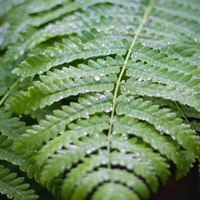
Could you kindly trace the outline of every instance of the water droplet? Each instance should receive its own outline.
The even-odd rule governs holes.
[[[138,84],[141,84],[142,78],[139,78],[138,80]]]
[[[6,23],[4,24],[5,28],[9,28],[10,26],[10,24],[8,23]]]
[[[105,160],[104,159],[101,163],[102,165],[106,165],[107,161]]]
[[[171,113],[167,113],[167,117],[170,117],[171,115]]]
[[[73,145],[70,145],[71,148],[76,149],[77,149],[77,146]]]
[[[162,131],[162,127],[160,125],[155,128],[159,131]]]
[[[137,151],[135,154],[136,157],[139,157],[140,155],[139,151],[138,153]]]
[[[86,154],[90,154],[91,152],[91,150],[87,150],[86,153]]]
[[[14,58],[16,61],[18,59],[18,55],[15,55]]]
[[[107,96],[106,95],[102,95],[101,94],[100,99],[106,99]]]
[[[121,149],[122,154],[123,153],[126,153],[126,150],[125,149]]]
[[[0,37],[0,45],[3,44],[3,37]]]
[[[112,165],[117,165],[117,163],[118,162],[114,161],[113,160]]]
[[[99,137],[99,134],[96,134],[95,137]]]
[[[96,81],[100,81],[100,77],[98,76],[96,76],[95,79]]]
[[[124,161],[120,161],[120,165],[123,166],[125,166],[125,162]]]
[[[21,50],[20,53],[22,56],[24,54],[24,50]]]
[[[132,181],[128,181],[127,184],[129,187],[133,186],[134,184],[134,182]]]
[[[175,140],[177,138],[174,136],[172,136],[172,139]]]
[[[134,167],[132,166],[134,165],[128,164],[127,168],[130,170]]]

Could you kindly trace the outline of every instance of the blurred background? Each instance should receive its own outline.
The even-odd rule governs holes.
[[[152,195],[150,199],[148,200],[200,200],[200,181],[198,169],[198,163],[195,163],[194,167],[191,170],[187,175],[187,176],[182,179],[178,181],[176,180],[175,175],[175,169],[172,169],[172,174],[169,179],[166,185],[164,186],[160,186],[158,193]]]

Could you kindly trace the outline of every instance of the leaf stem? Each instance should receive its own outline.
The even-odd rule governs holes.
[[[15,79],[17,80],[11,85],[9,89],[6,93],[2,98],[0,101],[0,107],[9,95],[12,89],[17,85],[20,80],[20,78],[17,78],[19,79]]]
[[[181,109],[177,102],[176,101],[174,102],[177,107],[182,114],[185,119],[188,123],[189,125],[190,123],[190,125],[194,131],[195,129],[189,121],[187,117],[183,111]]]
[[[119,88],[120,83],[123,75],[126,68],[126,66],[132,52],[132,49],[135,44],[138,37],[139,34],[140,36],[140,33],[147,18],[151,9],[152,9],[152,5],[151,0],[150,1],[146,9],[140,24],[138,27],[132,42],[127,54],[125,61],[123,66],[116,84],[116,87],[114,92],[113,103],[112,111],[109,124],[110,124],[108,134],[108,143],[107,150],[109,158],[108,167],[109,168],[111,168],[110,155],[111,138],[111,134],[113,126],[114,115],[115,113],[116,103],[117,95]]]

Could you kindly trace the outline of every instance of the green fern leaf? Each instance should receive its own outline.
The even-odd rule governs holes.
[[[40,26],[48,22],[56,19],[68,13],[73,12],[77,10],[86,8],[100,3],[104,3],[107,2],[116,4],[125,5],[128,3],[128,5],[133,4],[131,5],[135,4],[131,1],[129,0],[122,2],[119,0],[109,0],[111,1],[103,0],[94,0],[96,1],[89,0],[85,0],[83,1],[78,1],[72,2],[68,4],[65,4],[60,8],[53,10],[52,10],[51,14],[48,12],[41,13],[40,16],[38,16],[34,17],[31,24],[36,26]],[[34,6],[35,8],[35,3]]]
[[[19,56],[22,54],[19,52],[24,52],[29,50],[48,39],[59,36],[69,35],[73,33],[79,33],[84,30],[87,31],[94,27],[99,30],[110,30],[110,25],[112,22],[112,29],[114,28],[120,31],[125,27],[129,25],[134,27],[138,26],[139,22],[137,19],[138,17],[136,14],[134,19],[129,19],[129,15],[134,12],[137,12],[133,6],[125,8],[125,13],[122,12],[120,6],[101,5],[103,6],[97,6],[93,8],[79,12],[77,12],[72,15],[68,16],[54,24],[50,24],[45,27],[46,28],[36,32],[32,30],[32,32],[28,31],[24,37],[27,40],[23,42],[20,41],[17,46],[17,44],[9,49],[6,53],[6,58],[10,60],[15,58],[12,55]],[[120,12],[123,18],[118,18],[116,19],[115,15]],[[109,12],[109,16],[106,17],[102,15],[102,11],[105,12]]]
[[[132,118],[137,118],[143,120],[144,120],[155,126],[156,130],[158,130],[162,132],[167,134],[171,134],[172,139],[177,139],[180,144],[184,146],[185,149],[189,148],[189,151],[191,147],[191,149],[199,158],[199,145],[200,141],[198,136],[196,136],[195,132],[190,129],[189,125],[182,123],[182,119],[175,119],[176,114],[174,113],[170,113],[168,109],[158,109],[158,106],[154,105],[153,104],[153,107],[151,102],[143,102],[143,101],[139,99],[134,101],[130,101],[130,99],[127,99],[123,98],[122,105],[120,103],[117,107],[117,111],[116,109],[117,114],[121,115],[124,114]],[[188,138],[185,140],[186,136]],[[162,122],[166,120],[166,122]],[[183,130],[180,132],[178,131]]]
[[[148,198],[152,192],[157,192],[160,184],[165,184],[169,178],[171,162],[176,165],[176,178],[180,179],[187,174],[195,161],[200,159],[200,139],[199,135],[200,101],[200,26],[199,22],[200,4],[198,0],[168,0],[164,1],[158,0],[123,1],[117,0],[48,0],[16,1],[10,0],[3,4],[4,11],[0,11],[0,16],[3,16],[0,31],[0,74],[2,71],[0,95],[4,95],[0,101],[0,158],[15,165],[53,193],[58,199],[65,200],[97,200],[101,199],[110,200],[123,199],[136,200]],[[16,198],[11,187],[22,188],[21,194],[27,199],[36,198],[20,181],[1,167],[3,184],[11,198]],[[18,114],[22,117],[20,121]]]
[[[71,103],[70,106],[64,106],[62,107],[62,111],[60,110],[55,110],[54,112],[55,116],[47,116],[47,120],[46,121],[44,120],[39,122],[39,126],[32,126],[33,130],[31,129],[27,130],[28,135],[24,134],[19,140],[16,141],[15,149],[22,148],[26,149],[29,147],[34,148],[32,147],[40,146],[43,142],[47,141],[51,138],[53,138],[61,132],[61,133],[65,131],[65,126],[69,124],[71,122],[79,118],[88,118],[90,114],[91,115],[96,113],[100,113],[104,111],[108,113],[111,111],[112,105],[109,101],[108,103],[107,100],[112,100],[113,97],[111,93],[107,93],[103,95],[90,96],[86,99],[84,98],[80,98],[78,99],[79,103]],[[49,154],[48,150],[50,145],[50,151],[52,151],[51,143],[50,143],[46,145],[45,152],[42,152],[42,156],[46,155],[44,154]],[[42,162],[42,158],[38,159]],[[51,132],[52,128],[54,130]],[[53,140],[52,143],[54,144]],[[59,137],[58,140],[60,140]]]
[[[17,174],[15,173],[10,173],[10,170],[5,168],[1,164],[0,169],[0,191],[2,194],[6,194],[8,198],[12,198],[15,200],[33,200],[38,198],[38,196],[34,194],[34,191],[32,190],[27,190],[29,186],[29,184],[22,184],[23,180],[23,178],[16,178]]]
[[[34,158],[36,154],[36,152],[34,151],[24,152],[26,151],[17,152],[13,151],[13,145],[14,141],[12,138],[8,139],[7,140],[6,136],[0,136],[0,158],[1,160],[5,160],[12,163],[14,165],[18,165],[22,171],[27,172],[27,174],[29,178],[33,178],[33,177],[38,181],[39,181],[40,173],[39,169],[34,166]]]
[[[17,138],[21,136],[21,134],[25,132],[28,127],[24,126],[27,125],[23,122],[19,122],[19,118],[10,118],[12,114],[11,112],[6,112],[2,109],[0,109],[0,132],[4,135],[14,138]],[[6,123],[6,127],[5,125]]]
[[[114,38],[106,37],[106,35],[102,33],[97,31],[96,29],[92,29],[91,32],[87,32],[83,33],[82,38],[84,42],[79,39],[75,37],[70,40],[63,40],[62,43],[55,43],[55,47],[51,47],[42,54],[39,54],[30,58],[27,58],[26,62],[22,62],[18,68],[13,71],[19,75],[25,75],[32,76],[37,73],[41,74],[56,65],[59,65],[64,63],[73,61],[77,59],[93,57],[102,55],[113,54],[125,54],[129,44],[129,42],[122,37],[120,41],[117,42],[112,40],[118,39],[119,40],[121,36]]]
[[[170,160],[171,160],[176,164],[177,168],[177,178],[180,178],[188,172],[190,167],[192,166],[192,162],[194,162],[194,160],[193,156],[191,156],[190,152],[182,151],[179,150],[179,145],[172,139],[168,137],[161,137],[163,136],[159,134],[159,132],[154,129],[154,127],[149,126],[149,124],[139,122],[136,120],[129,117],[124,117],[122,118],[118,117],[114,122],[114,126],[113,130],[115,134],[118,133],[116,134],[123,132],[128,134],[135,135],[138,137],[142,138],[145,142],[149,144],[155,149],[156,149],[163,154]],[[117,145],[121,145],[120,143]],[[124,147],[122,148],[126,148],[128,147]]]
[[[51,105],[53,102],[58,101],[69,96],[75,95],[79,93],[97,92],[101,92],[105,90],[109,91],[113,90],[114,86],[113,82],[116,82],[116,77],[114,73],[118,73],[123,61],[122,57],[119,56],[114,60],[108,57],[106,61],[102,60],[98,60],[97,62],[89,62],[88,65],[80,65],[78,70],[76,67],[64,68],[61,70],[57,70],[53,73],[48,73],[47,76],[41,76],[42,82],[35,82],[35,86],[29,88],[29,90],[27,93],[23,92],[14,98],[10,100],[10,103],[8,103],[9,110],[19,113],[28,113],[32,110],[36,110],[40,107],[41,108],[47,105]],[[36,92],[38,97],[38,102],[39,103],[35,104],[35,96]],[[22,103],[23,100],[23,107],[16,107],[15,104]],[[63,80],[62,85],[60,84],[60,80]],[[16,108],[21,109],[16,111]],[[31,102],[32,100],[33,98],[34,102]],[[104,75],[111,74],[108,76]],[[12,106],[13,108],[9,107]]]

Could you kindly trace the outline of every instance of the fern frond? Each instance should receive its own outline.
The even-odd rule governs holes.
[[[142,138],[146,143],[150,144],[153,148],[157,150],[167,157],[167,158],[175,163],[177,168],[177,173],[176,175],[178,179],[185,175],[189,170],[189,169],[194,161],[194,157],[190,154],[190,152],[185,151],[181,151],[179,148],[179,143],[178,145],[175,141],[168,137],[164,137],[156,130],[151,126],[148,124],[143,122],[143,123],[129,117],[125,117],[121,118],[119,117],[115,119],[114,123],[113,134],[114,134],[126,133],[130,135],[135,135],[138,137]],[[117,144],[122,148],[120,149],[128,148],[128,144],[122,146],[122,145],[123,144],[119,143]],[[130,144],[129,149],[131,149],[131,145]]]
[[[118,198],[123,198],[125,200],[137,200],[139,199],[137,195],[131,190],[125,186],[121,184],[122,185],[118,184],[109,183],[102,185],[100,185],[97,190],[97,191],[94,195],[92,199],[92,200],[96,200],[100,198],[104,193],[110,189],[110,190],[109,194],[105,196],[105,200],[110,200],[112,198],[118,200],[120,199]]]
[[[124,184],[132,190],[133,190],[137,193],[135,194],[139,193],[140,196],[145,199],[146,198],[148,198],[149,194],[149,192],[147,188],[143,182],[133,174],[130,173],[125,170],[114,170],[107,173],[111,174],[109,173],[113,174],[111,175],[114,179],[115,182],[119,182],[121,185]]]
[[[109,161],[108,162],[107,152],[103,151],[101,151],[99,156],[97,157],[101,157],[101,163],[99,163],[99,159],[95,159],[96,155],[91,156],[88,158],[86,158],[85,162],[84,162],[77,166],[77,168],[73,168],[68,174],[65,180],[62,191],[63,191],[63,197],[69,198],[70,196],[77,195],[76,189],[76,187],[78,191],[80,189],[82,180],[84,183],[84,177],[88,177],[93,170],[92,169],[97,167],[98,165],[105,166]],[[148,182],[152,181],[154,183],[151,185],[149,185],[151,189],[155,192],[157,188],[158,184],[157,179],[154,172],[155,168],[150,164],[149,166],[145,164],[145,157],[141,160],[137,159],[137,155],[128,155],[124,153],[120,153],[114,152],[110,155],[111,162],[113,167],[116,166],[126,167],[127,165],[127,169],[137,175],[143,177],[143,176],[148,177],[147,183]],[[108,177],[106,178],[110,179],[111,174],[116,170],[109,170],[110,172]],[[143,147],[138,146],[138,150],[143,150],[143,152],[145,152],[145,148]],[[80,183],[77,180],[78,176],[82,179]],[[162,163],[162,161],[158,159],[156,163]],[[136,156],[136,158],[132,159],[133,156]],[[166,176],[168,174],[167,170],[166,172]],[[165,167],[163,166],[164,168],[168,166],[166,164]],[[141,168],[142,164],[144,164],[143,167],[142,166]],[[136,147],[137,149],[137,145],[135,145]],[[151,159],[153,155],[152,155],[150,159]],[[98,183],[100,184],[102,181]],[[124,184],[128,184],[127,182]],[[147,194],[145,195],[148,195],[148,191]],[[68,188],[68,190],[65,189]],[[159,157],[155,158],[156,159]]]
[[[34,166],[34,162],[35,162],[34,158],[36,154],[36,152],[34,151],[24,152],[26,151],[17,152],[13,151],[13,146],[14,140],[11,138],[7,139],[6,136],[2,136],[1,134],[0,139],[0,158],[1,160],[5,160],[12,163],[14,165],[18,165],[22,171],[27,172],[27,174],[29,178],[33,178],[34,177],[39,182],[40,172],[38,168]]]
[[[5,168],[3,167],[5,166],[0,165],[0,191],[2,194],[6,194],[8,198],[12,198],[15,200],[31,200],[38,199],[38,196],[34,194],[34,190],[32,190],[28,189],[29,185],[30,184],[23,184],[23,178],[17,178],[17,174],[15,173],[10,173],[10,170]]]
[[[41,178],[42,185],[43,184],[44,184],[48,181],[54,179],[52,178],[56,177],[62,173],[67,169],[68,170],[73,166],[71,165],[75,164],[81,160],[83,160],[86,155],[89,155],[94,152],[103,147],[106,147],[106,139],[105,135],[98,135],[98,140],[92,139],[85,139],[84,142],[80,142],[77,140],[85,135],[83,133],[81,136],[80,130],[78,134],[77,131],[73,139],[73,137],[72,132],[67,134],[68,133],[65,133],[65,137],[67,136],[70,140],[70,137],[74,145],[70,145],[70,143],[67,143],[63,144],[63,147],[70,149],[66,151],[59,151],[58,146],[55,151],[59,153],[51,158],[53,159],[49,159],[48,162],[44,162],[44,159],[38,162],[39,165],[44,164],[42,165],[46,164],[45,165]],[[98,129],[96,127],[89,127],[94,129],[96,128],[96,130],[90,131],[89,135],[90,134],[94,133]],[[52,173],[52,171],[56,166],[56,173]],[[63,162],[59,164],[60,165],[55,164],[58,162]],[[105,130],[105,127],[101,128]],[[70,155],[68,156],[66,158],[66,155]],[[41,157],[40,155],[38,158]]]
[[[200,113],[192,107],[189,107],[185,105],[181,105],[180,108],[180,109],[179,111],[176,105],[171,105],[170,108],[179,113],[177,113],[177,116],[184,117],[183,114],[183,113],[189,118],[195,118],[199,119],[200,117]],[[181,113],[180,111],[181,109]]]
[[[32,118],[36,118],[38,120],[36,121],[45,120],[48,115],[53,115],[53,111],[55,111],[55,110],[60,108],[61,107],[61,103],[59,102],[57,103],[56,103],[51,106],[49,106],[43,109],[39,109],[35,111],[32,112],[31,115]]]
[[[20,51],[24,52],[29,50],[35,47],[39,44],[47,40],[48,39],[53,38],[59,36],[70,35],[76,33],[81,33],[81,31],[89,31],[93,27],[99,30],[107,30],[111,29],[109,24],[112,24],[112,29],[114,28],[122,32],[127,26],[131,26],[135,27],[138,26],[139,22],[137,19],[138,17],[136,14],[134,18],[130,19],[129,15],[137,10],[133,6],[129,7],[125,7],[122,13],[122,8],[119,6],[101,5],[103,6],[99,6],[79,12],[74,13],[55,23],[47,25],[46,27],[35,32],[32,31],[32,33],[27,32],[27,39],[25,35],[26,41],[20,42],[14,46],[10,48],[8,52],[7,51],[6,56],[10,61],[13,57],[14,54],[20,56]],[[105,12],[110,12],[106,17],[102,15],[102,11]],[[121,17],[116,19],[116,13],[121,13]],[[8,55],[11,54],[11,56]]]
[[[2,19],[0,31],[0,70],[3,74],[0,95],[4,95],[0,103],[0,159],[19,166],[20,170],[25,171],[30,178],[34,178],[60,199],[66,200],[133,199],[148,198],[151,192],[156,192],[160,184],[165,184],[170,174],[170,164],[174,163],[176,167],[176,178],[182,178],[189,171],[196,159],[200,160],[200,143],[198,118],[200,118],[200,28],[199,21],[200,3],[195,0],[168,0],[164,1],[158,0],[125,1],[117,0],[43,0],[33,0],[24,2],[9,0],[6,5],[12,4],[12,8],[5,8],[5,14]],[[27,126],[15,115],[22,114],[22,119],[32,126]],[[13,91],[12,84],[15,80],[17,75],[22,77],[17,79],[16,86]],[[13,68],[14,75],[10,75]]]
[[[175,10],[170,1],[169,1],[167,2],[166,3],[164,7],[163,6],[161,2],[158,6],[159,9],[165,10],[165,11],[170,13],[172,15],[176,15],[182,18],[197,21],[199,20],[198,11],[199,13],[200,8],[197,2],[196,7],[190,6],[192,5],[185,2],[181,2],[173,1],[174,5],[174,6],[178,6],[179,7],[179,11],[177,12],[175,12]],[[157,8],[157,6],[154,7]],[[194,4],[195,6],[195,3]]]
[[[51,138],[55,138],[55,140],[53,140],[46,145],[44,149],[41,150],[41,156],[40,161],[37,162],[39,163],[43,163],[43,160],[47,158],[49,154],[54,152],[61,144],[62,140],[64,142],[66,141],[62,139],[66,137],[72,138],[71,137],[73,138],[73,136],[78,138],[88,134],[87,130],[89,133],[93,133],[96,129],[103,130],[107,128],[108,127],[107,124],[108,124],[107,117],[105,116],[102,118],[100,118],[96,116],[86,122],[90,124],[91,126],[83,128],[82,130],[77,131],[78,136],[77,134],[76,136],[75,134],[76,131],[72,130],[70,130],[66,132],[60,131],[55,129],[55,126],[50,126],[49,128],[51,131],[52,127],[55,131],[54,135],[52,134],[48,136],[44,135],[45,133],[45,131],[44,130],[38,133],[41,133],[37,135],[32,134],[34,133],[30,128],[30,130],[26,132],[30,134],[24,135],[23,135],[22,139],[18,139],[20,140],[16,142],[16,148],[21,148],[25,146],[27,148],[25,145],[30,145],[32,148],[40,146],[43,141],[43,140],[47,141],[51,139]],[[34,140],[36,136],[38,139],[38,143],[36,143],[32,140],[34,137]],[[60,137],[56,138],[55,137],[59,132],[61,135]],[[62,124],[62,128],[64,131],[65,127],[65,125],[63,122]],[[68,127],[73,128],[74,124],[69,124]],[[85,112],[83,116],[87,118],[88,115],[85,115]],[[91,123],[95,121],[96,120],[98,121],[93,124],[92,124]],[[101,126],[102,127],[99,126],[97,122],[99,122]],[[24,141],[24,145],[21,144],[22,141]],[[33,128],[37,128],[35,125]],[[77,115],[76,116],[78,119]]]
[[[23,134],[21,138],[18,140],[16,142],[15,148],[18,149],[26,149],[29,147],[33,148],[38,147],[44,142],[46,142],[51,138],[55,138],[55,136],[59,134],[64,132],[66,126],[71,123],[71,122],[80,118],[88,118],[90,114],[91,115],[97,113],[105,112],[108,113],[111,111],[112,105],[109,101],[111,101],[113,97],[111,93],[105,93],[107,94],[92,96],[88,96],[88,98],[87,99],[79,97],[78,102],[80,103],[71,103],[70,106],[64,106],[63,105],[62,110],[55,110],[54,112],[54,116],[47,116],[47,120],[42,120],[40,121],[38,126],[33,126],[32,128],[34,129],[27,130],[27,134]],[[52,151],[54,149],[50,146],[55,144],[53,140],[52,143],[48,143],[44,150],[44,153],[42,150],[42,155],[49,154],[48,150]],[[59,137],[58,139],[58,143],[60,141]],[[41,161],[44,159],[40,159]]]
[[[0,132],[4,135],[14,138],[19,138],[26,130],[28,128],[24,122],[19,122],[19,118],[15,117],[13,117],[11,118],[12,113],[10,112],[5,112],[5,110],[4,109],[0,109]]]
[[[123,57],[117,56],[115,60],[108,57],[106,61],[102,60],[98,60],[97,62],[90,61],[87,65],[79,65],[78,68],[72,67],[68,68],[66,67],[61,70],[57,70],[53,73],[51,72],[47,73],[47,76],[41,76],[42,82],[34,82],[35,86],[29,88],[29,92],[23,92],[9,101],[11,102],[6,105],[8,105],[8,109],[18,113],[30,113],[31,110],[35,110],[39,108],[45,107],[46,105],[50,105],[54,102],[60,100],[69,96],[75,95],[79,93],[97,92],[101,92],[105,90],[112,91],[114,87],[114,82],[116,82],[116,77],[114,73],[118,73],[123,61]],[[35,100],[35,96],[36,92],[38,101],[36,104]],[[17,107],[16,105],[20,103],[20,105],[23,103],[23,107]],[[62,80],[62,86],[60,81]],[[109,74],[109,76],[105,75]],[[33,99],[33,103],[31,99]]]
[[[49,0],[45,0],[41,2],[42,1],[37,0],[33,0],[26,6],[28,7],[26,7],[29,13],[33,14],[42,12],[48,10],[57,6],[66,5],[64,4],[68,4],[73,1],[71,0],[54,0],[56,1]]]
[[[97,78],[94,76],[80,78],[76,78],[73,82],[72,78],[66,81],[64,79],[62,85],[54,83],[50,83],[46,84],[41,87],[41,85],[38,87],[31,87],[29,90],[28,94],[24,92],[18,95],[16,99],[11,99],[9,104],[8,105],[8,109],[14,111],[18,113],[24,113],[28,114],[32,110],[37,110],[35,109],[46,107],[44,106],[49,105],[62,99],[70,96],[74,96],[80,93],[97,92],[101,92],[105,90],[112,91],[114,87],[114,84],[113,84],[116,80],[116,76],[111,74],[109,77],[104,77],[100,79],[96,80]],[[14,107],[14,104],[22,103],[22,100],[25,104],[21,107],[17,107],[19,108]],[[37,94],[38,98],[37,103],[35,100],[35,96]]]
[[[165,84],[159,84],[150,80],[143,80],[132,78],[130,78],[122,87],[122,94],[130,94],[135,95],[135,94],[151,96],[156,97],[161,97],[166,99],[170,99],[174,101],[179,101],[180,103],[194,107],[196,110],[200,111],[199,93],[193,93],[190,91],[185,92],[184,88],[176,88],[176,86],[169,86]],[[193,81],[194,85],[198,84],[199,79],[197,82],[194,82]]]
[[[191,123],[193,127],[194,127],[196,131],[200,132],[200,123],[195,120],[194,119]]]
[[[28,58],[18,66],[20,68],[15,69],[14,72],[19,75],[25,75],[32,76],[37,73],[41,74],[46,71],[53,67],[53,66],[62,64],[66,62],[70,62],[77,59],[93,57],[102,55],[113,54],[121,54],[121,55],[125,54],[127,49],[129,45],[129,41],[123,37],[120,36],[118,32],[115,33],[119,36],[116,36],[116,39],[113,35],[112,38],[104,32],[99,32],[94,28],[89,32],[85,31],[80,38],[72,37],[71,40],[67,39],[63,39],[61,43],[55,43],[55,47],[50,47],[42,54]],[[118,41],[115,40],[118,39]]]
[[[1,17],[7,13],[12,9],[12,7],[21,5],[22,4],[27,0],[5,0],[7,1],[1,0],[0,3],[1,4],[0,11],[0,15]]]
[[[0,96],[3,96],[6,92],[10,86],[14,81],[12,80],[16,78],[16,75],[10,73],[12,69],[12,66],[10,65],[4,66],[1,60],[0,61],[0,75],[1,73],[0,82]]]
[[[111,171],[108,169],[101,169],[101,167],[98,171],[94,172],[88,173],[88,178],[82,181],[77,186],[72,196],[72,198],[73,200],[78,199],[85,199],[91,192],[91,186],[93,187],[97,187],[101,185],[104,182],[108,181],[110,176],[113,176],[116,181],[121,178],[118,177],[124,173],[118,173],[118,171],[116,170]],[[125,199],[135,199],[139,200],[137,193],[127,187],[126,188],[123,184],[123,181],[119,181],[121,182],[117,184],[113,184],[114,189],[115,188],[118,188],[118,191],[116,196],[117,197],[116,199],[119,199],[119,197]],[[121,194],[122,190],[124,192],[120,195],[118,192],[120,191]],[[85,188],[85,190],[83,190],[80,188]],[[108,188],[112,188],[112,186],[108,185],[111,186]],[[114,195],[111,194],[113,199],[113,197]],[[110,196],[108,195],[106,198],[107,198]],[[107,184],[103,185],[106,186]],[[117,196],[118,195],[119,195],[118,198]]]
[[[107,2],[115,4],[124,5],[128,4],[129,5],[139,5],[135,2],[131,2],[133,1],[127,0],[122,2],[119,0],[108,0],[110,1],[104,0],[85,0],[83,1],[77,1],[66,4],[59,8],[51,11],[51,15],[49,12],[44,12],[42,13],[38,16],[32,18],[31,23],[32,25],[36,26],[40,26],[46,23],[56,19],[66,14],[76,11],[80,9],[84,9],[95,5],[101,3],[105,3]]]
[[[141,48],[139,52],[135,52],[132,56],[133,61],[132,62],[130,61],[127,65],[128,71],[132,71],[131,67],[135,68],[133,64],[140,66],[140,70],[143,66],[143,71],[148,70],[148,73],[154,73],[149,77],[153,77],[157,75],[160,77],[161,76],[165,76],[162,78],[168,78],[172,80],[170,81],[176,81],[178,82],[180,78],[181,85],[182,84],[186,84],[189,88],[190,86],[190,82],[188,81],[194,81],[199,78],[200,70],[198,66],[188,62],[182,62],[181,60],[177,60],[172,57],[166,55],[168,54],[164,53],[160,53],[158,49],[153,49],[145,47]],[[143,61],[138,63],[134,63],[134,61],[139,60]],[[162,81],[157,78],[155,78],[155,81]],[[148,63],[148,65],[142,64],[146,62]],[[131,77],[132,75],[133,71],[130,75]],[[199,88],[194,88],[197,89]]]
[[[19,7],[19,8],[13,10],[13,12],[10,12],[8,16],[5,18],[7,18],[5,23],[1,26],[0,37],[2,38],[2,42],[0,44],[0,49],[3,50],[9,46],[11,44],[15,43],[19,38],[23,41],[22,35],[20,34],[26,30],[26,25],[29,19],[29,18],[27,14],[24,10]],[[15,60],[19,59],[17,58],[19,57],[14,57]],[[23,55],[23,52],[22,53]]]
[[[165,24],[172,30],[177,34],[181,33],[180,32],[180,31],[186,36],[188,36],[194,39],[196,38],[196,37],[199,33],[199,28],[197,25],[196,27],[194,23],[191,23],[191,21],[187,19],[183,19],[178,17],[179,16],[173,16],[170,14],[163,11],[154,9],[153,11],[152,9],[151,16],[148,18],[152,19],[152,21],[158,22],[162,24]],[[175,20],[177,23],[172,22]],[[186,23],[187,25],[185,26],[184,24]]]
[[[29,151],[23,151],[19,152],[13,151],[13,146],[14,140],[11,138],[7,139],[6,136],[0,136],[0,158],[1,160],[5,160],[15,165],[19,166],[20,170],[26,172],[29,178],[33,178],[33,176],[38,183],[40,181],[41,173],[41,169],[36,166],[35,165],[35,161],[36,151],[33,150]],[[58,196],[59,197],[60,189],[59,189],[61,186],[62,180],[58,179],[54,179],[53,181],[48,182],[46,186],[48,190],[52,191],[53,194]],[[24,199],[29,199],[29,193],[24,193],[26,194],[26,198]],[[1,191],[1,187],[0,189]]]
[[[199,145],[200,141],[199,138],[194,131],[191,130],[189,125],[185,124],[181,119],[176,118],[175,119],[176,115],[175,113],[170,113],[170,109],[159,109],[159,107],[155,105],[152,106],[152,103],[149,101],[144,102],[142,99],[134,100],[133,100],[122,98],[124,100],[117,107],[116,111],[118,115],[120,115],[124,114],[132,118],[137,118],[141,120],[144,120],[155,126],[156,130],[160,131],[161,133],[165,133],[170,135],[173,139],[178,141],[180,145],[194,153],[199,157]],[[178,131],[183,130],[180,132]]]

